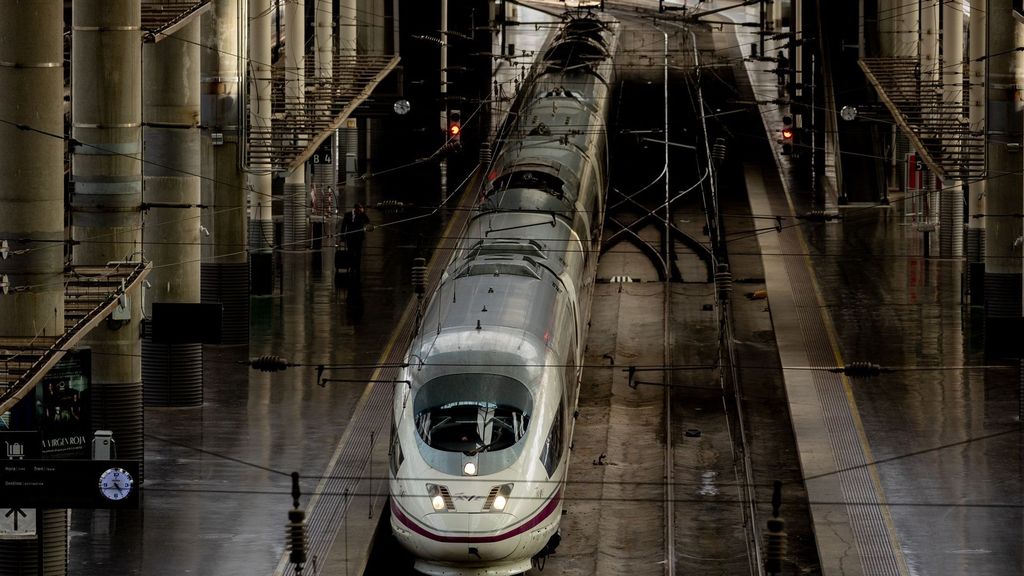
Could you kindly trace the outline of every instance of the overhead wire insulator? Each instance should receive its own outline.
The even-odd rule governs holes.
[[[491,146],[490,142],[480,142],[479,157],[479,161],[482,166],[489,166],[492,160],[493,155]]]
[[[782,564],[786,556],[788,547],[787,534],[784,530],[785,528],[785,522],[780,518],[772,518],[767,521],[767,530],[765,533],[765,571],[769,574],[781,574],[782,568]]]
[[[306,561],[306,553],[308,546],[308,538],[305,519],[305,512],[301,509],[293,509],[288,512],[288,517],[289,521],[286,528],[287,532],[287,547],[289,551],[289,560],[300,569]]]
[[[877,364],[862,361],[860,362],[853,362],[846,365],[843,369],[843,373],[847,375],[856,377],[859,376],[874,376],[879,374],[883,371],[882,367]]]
[[[714,277],[716,289],[718,294],[719,300],[723,301],[728,299],[732,290],[732,275],[727,264],[718,264]]]
[[[304,510],[299,507],[301,492],[299,483],[300,475],[296,472],[291,472],[293,508],[288,513],[289,521],[286,526],[286,546],[290,553],[289,560],[296,566],[296,574],[301,574],[303,566],[306,561],[306,555],[308,547],[308,538]]]
[[[395,213],[402,212],[406,206],[404,202],[396,200],[384,200],[377,203],[376,207],[380,210],[386,213]]]
[[[251,368],[264,372],[273,372],[285,370],[286,368],[294,365],[282,357],[274,355],[264,355],[257,358],[252,359],[248,362]]]
[[[712,149],[712,158],[716,166],[720,166],[724,161],[726,154],[726,147],[724,138],[718,137],[715,142]]]
[[[412,285],[416,294],[421,295],[425,293],[426,289],[427,270],[426,261],[424,258],[415,258],[412,268]]]
[[[796,218],[813,222],[828,222],[834,220],[840,220],[841,216],[838,214],[827,212],[820,210],[814,210],[798,215]]]

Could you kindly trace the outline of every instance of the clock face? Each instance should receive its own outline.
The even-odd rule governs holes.
[[[127,497],[130,493],[133,487],[133,478],[127,471],[121,468],[115,467],[108,469],[101,474],[99,481],[99,489],[103,496],[110,500],[121,500]]]
[[[411,108],[411,105],[409,101],[405,99],[400,99],[395,102],[393,106],[394,111],[399,115],[403,115],[409,112]]]

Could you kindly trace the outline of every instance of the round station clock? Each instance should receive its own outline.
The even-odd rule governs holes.
[[[133,488],[133,477],[125,470],[118,467],[113,467],[104,471],[99,478],[99,489],[102,495],[109,500],[116,501],[122,500],[128,496]]]
[[[411,105],[409,101],[405,99],[398,99],[393,105],[393,109],[395,113],[399,115],[403,115],[409,112],[411,108]]]

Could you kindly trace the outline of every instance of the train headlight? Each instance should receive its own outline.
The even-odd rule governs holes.
[[[448,510],[453,511],[454,505],[448,490],[445,486],[437,485],[427,483],[426,487],[432,508],[436,511]]]
[[[483,507],[483,511],[502,511],[507,507],[513,484],[509,483],[492,487]]]
[[[464,475],[471,476],[476,475],[477,471],[477,467],[475,462],[469,461],[464,464]]]

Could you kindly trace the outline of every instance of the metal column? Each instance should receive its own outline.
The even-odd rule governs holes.
[[[201,27],[195,18],[168,38],[161,38],[159,42],[145,44],[143,50],[143,115],[146,125],[143,131],[145,163],[143,169],[146,211],[143,237],[145,256],[155,264],[148,280],[150,288],[145,288],[145,311],[151,319],[153,303],[198,303],[200,299],[200,134],[199,130],[201,65],[199,44]],[[195,343],[156,343],[150,335],[144,338],[142,348],[142,368],[145,404],[159,406],[198,406],[203,402],[203,377],[202,346],[197,333]]]

